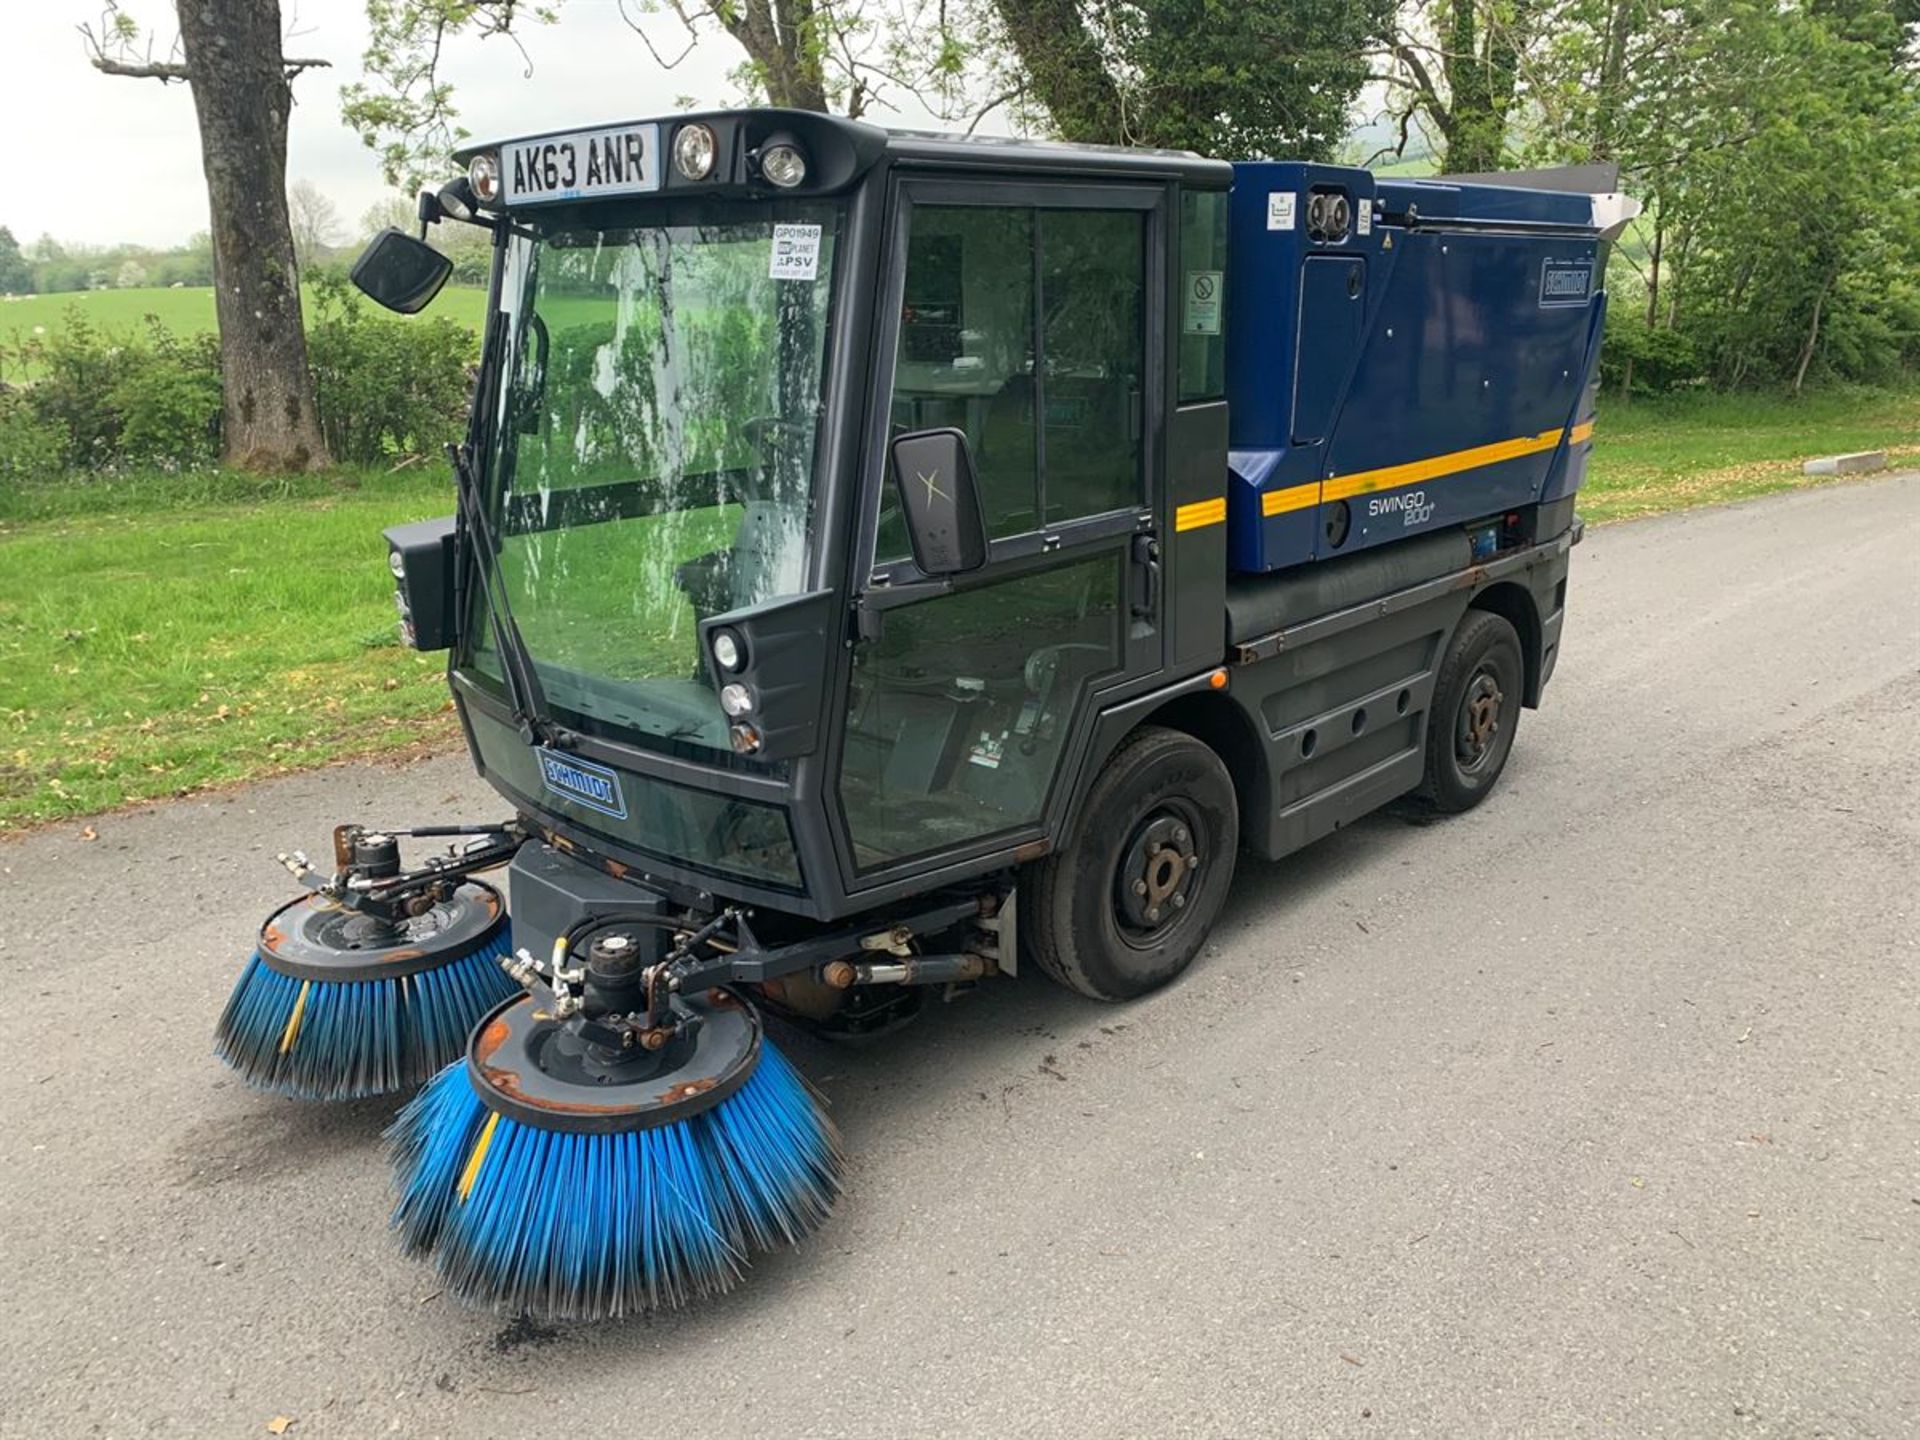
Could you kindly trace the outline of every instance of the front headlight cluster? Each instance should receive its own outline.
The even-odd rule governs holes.
[[[750,685],[740,679],[721,684],[718,693],[719,703],[730,721],[729,736],[732,747],[739,754],[751,754],[759,750],[762,742],[760,731],[748,720],[755,710],[756,698]],[[736,631],[721,628],[712,635],[710,645],[716,668],[723,674],[737,674],[745,668],[748,658],[744,641]]]

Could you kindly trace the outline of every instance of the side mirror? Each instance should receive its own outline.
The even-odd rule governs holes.
[[[969,444],[963,431],[946,427],[896,437],[890,448],[890,463],[915,561],[922,571],[934,577],[978,570],[988,559],[988,542]]]
[[[375,236],[349,273],[353,284],[381,306],[401,314],[414,314],[424,308],[439,292],[451,272],[453,261],[421,240],[391,226]]]

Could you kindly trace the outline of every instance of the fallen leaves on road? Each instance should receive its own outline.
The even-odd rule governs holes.
[[[294,1417],[281,1415],[273,1417],[266,1422],[266,1428],[269,1433],[277,1436],[286,1434],[296,1423]]]

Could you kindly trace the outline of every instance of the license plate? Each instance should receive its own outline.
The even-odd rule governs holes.
[[[658,147],[659,126],[646,124],[547,137],[505,145],[501,158],[504,198],[508,205],[547,203],[656,191],[661,183]]]

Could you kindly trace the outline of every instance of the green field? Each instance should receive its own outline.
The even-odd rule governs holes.
[[[151,315],[178,335],[213,331],[216,325],[213,289],[199,288],[140,288],[61,293],[0,299],[0,353],[39,333],[56,334],[77,315],[110,336],[137,335]],[[485,291],[479,287],[450,285],[425,313],[446,316],[478,330],[485,307]],[[310,311],[313,297],[309,289],[302,296]]]
[[[439,469],[266,480],[225,473],[85,479],[0,492],[0,831],[352,756],[456,743],[439,656],[419,656],[398,646],[380,529],[452,510],[449,482]],[[1770,396],[1604,404],[1582,510],[1591,521],[1613,520],[1807,485],[1797,462],[1806,455],[1875,447],[1920,462],[1920,394],[1833,393],[1790,402]]]

